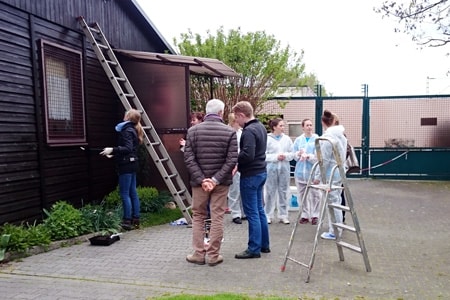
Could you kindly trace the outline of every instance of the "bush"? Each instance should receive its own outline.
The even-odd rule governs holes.
[[[80,209],[83,218],[89,222],[91,226],[92,231],[97,232],[103,231],[107,231],[114,232],[120,230],[121,216],[122,213],[120,207],[113,209],[107,208],[103,205],[94,205],[88,204]]]
[[[119,186],[117,186],[115,190],[111,191],[108,195],[106,195],[103,201],[104,206],[107,208],[111,209],[116,208],[123,205],[122,204],[121,199],[119,191]]]
[[[93,230],[92,225],[88,220],[84,219],[82,213],[71,205],[64,201],[57,201],[51,208],[50,213],[44,208],[44,213],[48,216],[44,221],[45,227],[49,230],[52,240],[59,240],[66,239],[79,236],[92,231]]]
[[[173,200],[169,192],[164,191],[160,194],[156,188],[152,187],[144,187],[138,186],[137,189],[138,196],[140,200],[140,211],[144,213],[150,212],[161,212],[164,207],[166,203]],[[108,194],[104,199],[103,203],[105,207],[109,208],[113,208],[122,207],[122,202],[119,191],[119,187],[116,187],[116,189]]]
[[[42,224],[36,225],[37,224],[29,225],[16,225],[5,223],[0,229],[0,235],[11,235],[7,247],[7,251],[23,253],[35,246],[41,246],[50,245],[51,240],[50,234],[46,227]]]

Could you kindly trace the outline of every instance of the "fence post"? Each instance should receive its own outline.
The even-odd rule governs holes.
[[[362,121],[362,125],[361,148],[361,153],[362,153],[360,165],[361,169],[367,169],[369,165],[369,159],[370,137],[370,99],[368,96],[368,85],[363,83],[362,87],[364,95],[363,98]],[[365,170],[367,171],[363,171],[361,175],[364,177],[369,177],[369,170]]]

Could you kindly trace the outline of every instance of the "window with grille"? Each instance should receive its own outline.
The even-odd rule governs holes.
[[[51,43],[45,41],[41,41],[41,46],[44,94],[44,101],[47,143],[53,145],[60,145],[81,143],[86,142],[84,108],[82,70],[82,57],[81,52],[70,49]]]

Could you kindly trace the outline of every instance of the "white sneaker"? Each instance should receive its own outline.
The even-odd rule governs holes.
[[[280,218],[280,223],[286,224],[290,224],[290,221],[286,218],[282,218],[281,220]]]
[[[321,234],[321,238],[324,239],[331,240],[335,240],[336,238],[336,237],[333,233],[325,232]]]
[[[272,222],[271,218],[267,218],[267,223],[269,224],[273,223]]]

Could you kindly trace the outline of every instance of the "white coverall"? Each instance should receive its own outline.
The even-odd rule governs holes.
[[[265,203],[264,209],[268,220],[273,219],[275,208],[277,208],[278,213],[278,217],[280,220],[288,218],[288,198],[290,194],[290,161],[294,158],[293,143],[290,137],[284,134],[277,137],[273,133],[269,133],[267,140],[266,158],[267,166],[267,177],[265,185],[264,201]],[[278,160],[279,154],[285,154],[286,158],[282,161]]]

